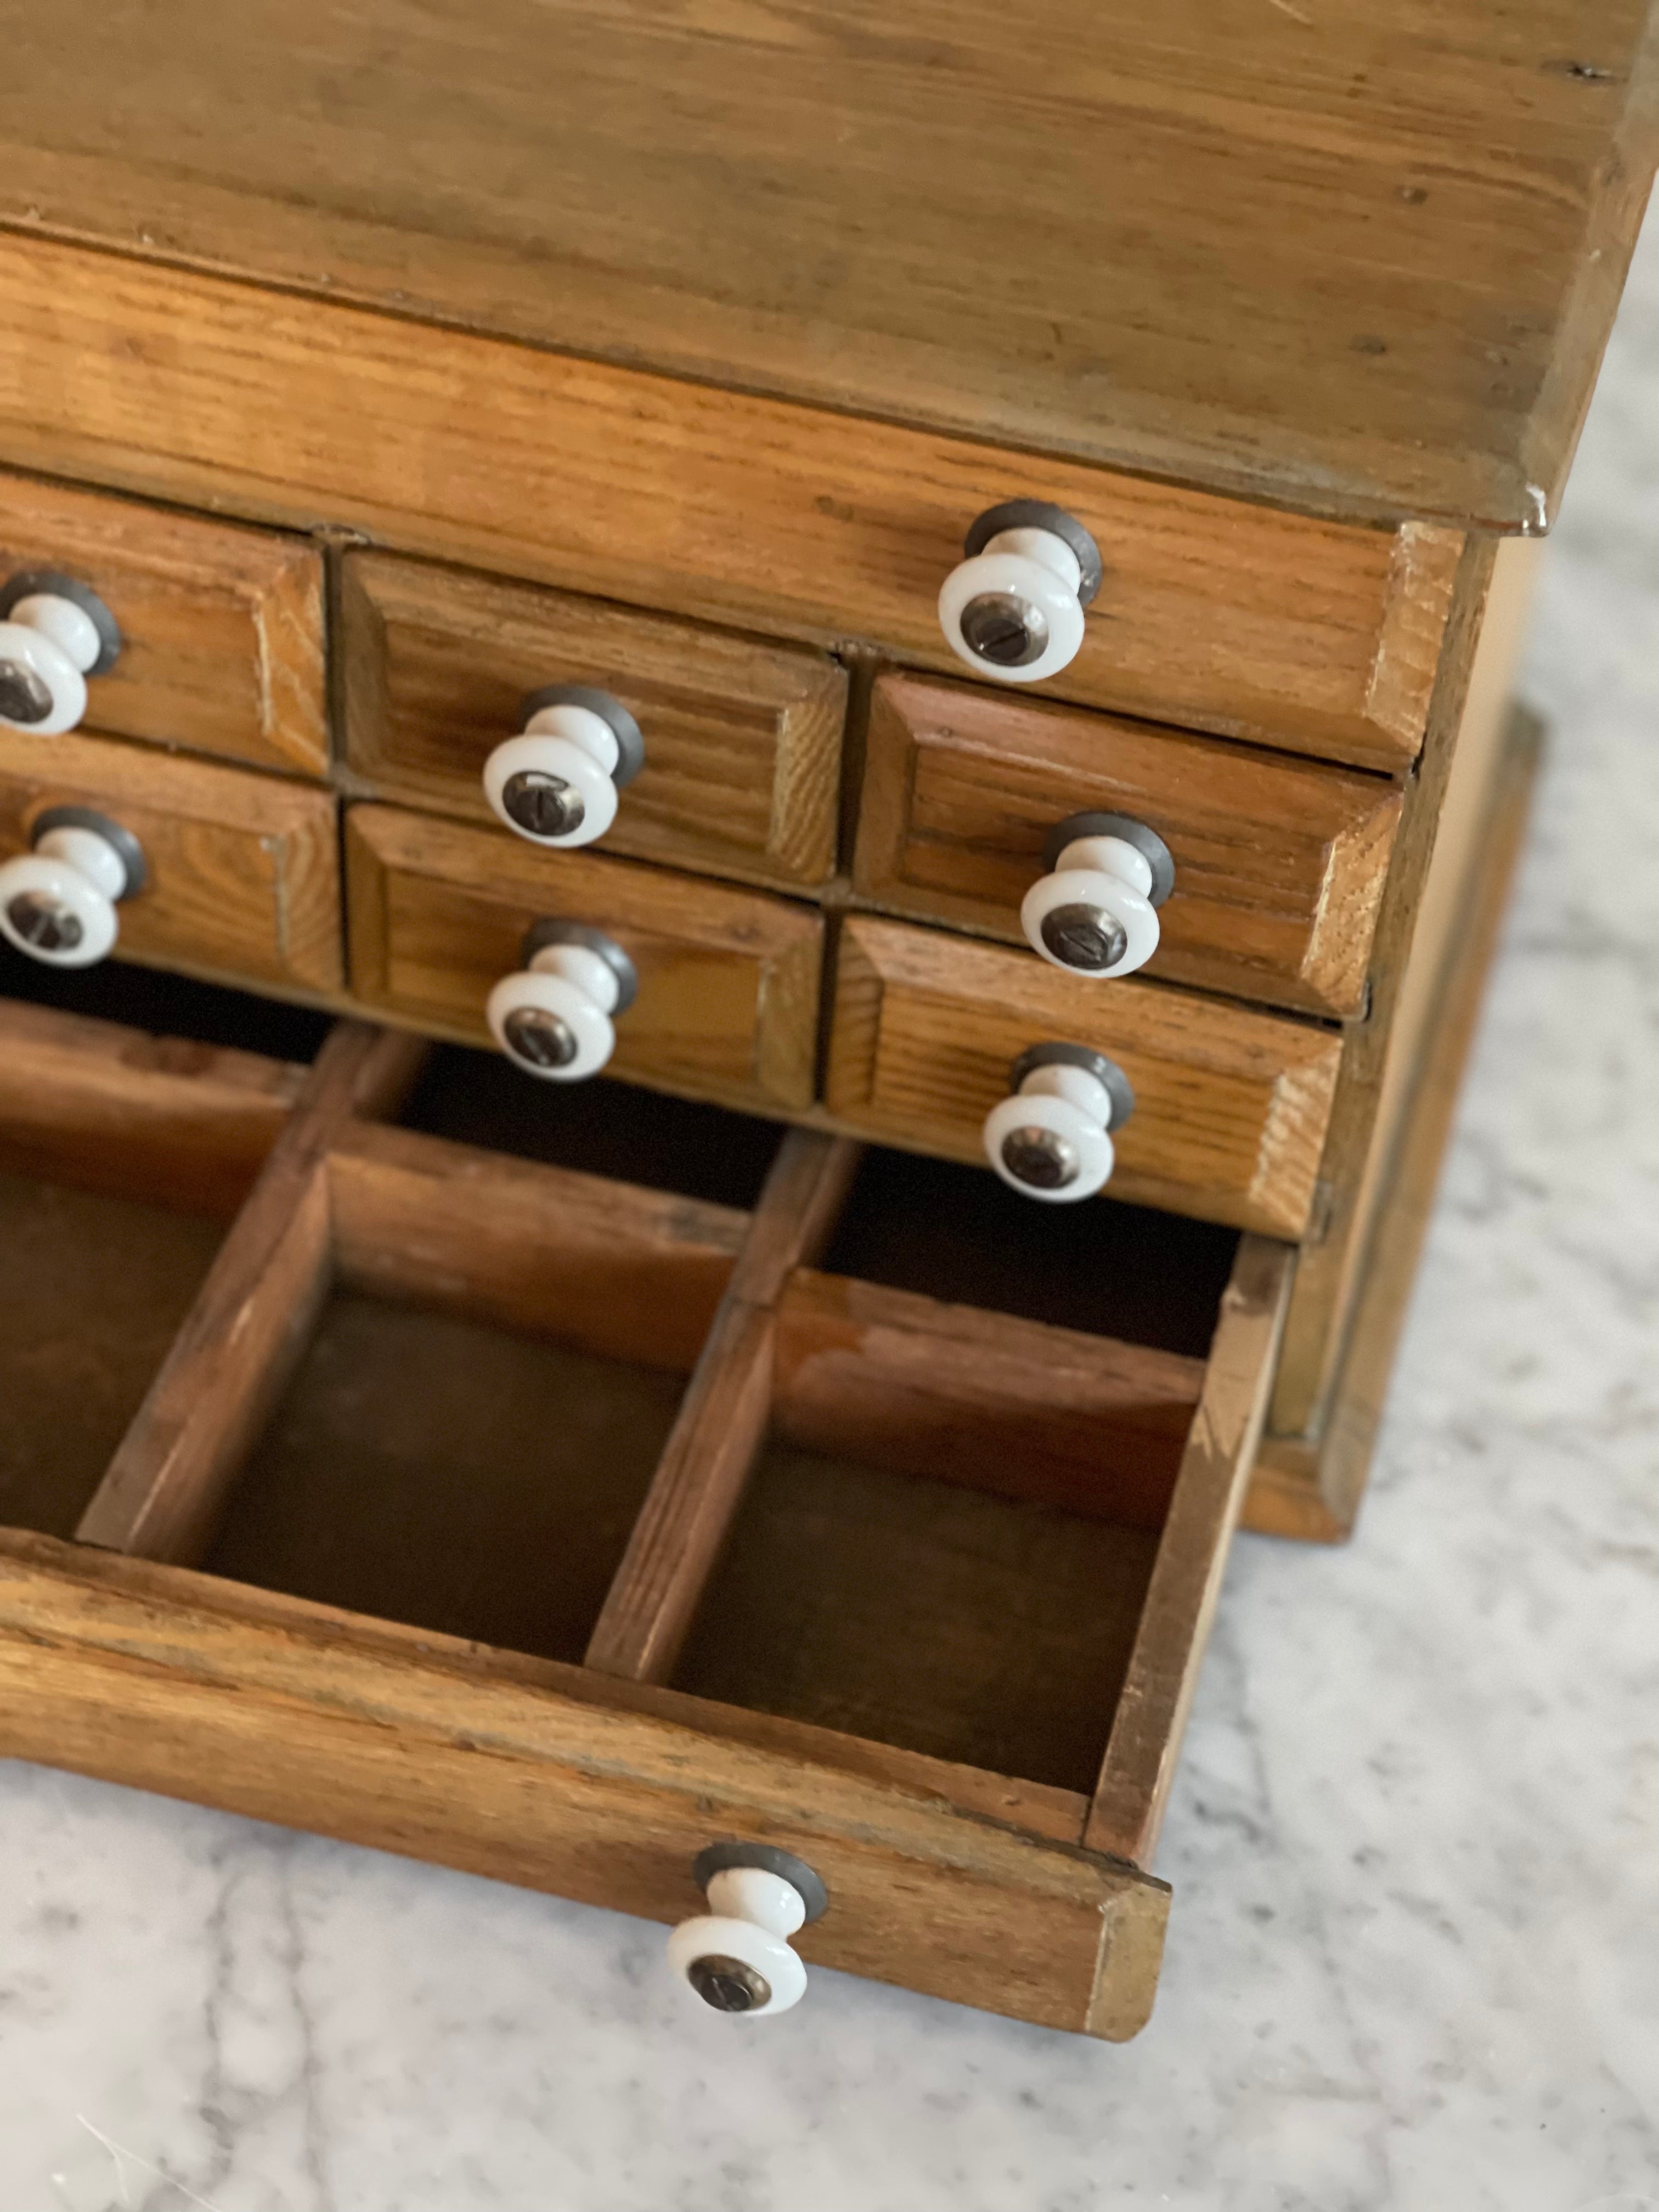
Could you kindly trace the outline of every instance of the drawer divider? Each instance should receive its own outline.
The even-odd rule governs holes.
[[[768,1431],[772,1406],[777,1307],[792,1270],[816,1260],[829,1239],[851,1184],[862,1149],[855,1142],[798,1129],[787,1135],[762,1191],[731,1279],[588,1646],[585,1663],[599,1671],[635,1680],[661,1682],[670,1674]]]
[[[1084,1836],[1086,1847],[1146,1867],[1155,1849],[1246,1485],[1265,1419],[1266,1405],[1293,1273],[1294,1250],[1267,1239],[1247,1236],[1242,1242],[1221,1309],[1201,1395],[1182,1460],[1127,1673],[1118,1704]]]
[[[333,1257],[326,1158],[331,1143],[351,1117],[394,1111],[428,1048],[418,1037],[345,1020],[331,1030],[251,1193],[237,1216],[173,1344],[77,1527],[77,1541],[140,1556],[189,1564],[210,1538],[216,1511],[307,1342],[333,1279]]]

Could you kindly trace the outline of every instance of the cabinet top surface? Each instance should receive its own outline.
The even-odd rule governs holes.
[[[1656,39],[1638,0],[1051,0],[1020,18],[995,0],[247,0],[112,11],[102,0],[64,0],[13,25],[0,100],[0,219],[702,379],[1340,512],[1429,514],[1517,530],[1551,515],[1619,292],[1653,159]]]

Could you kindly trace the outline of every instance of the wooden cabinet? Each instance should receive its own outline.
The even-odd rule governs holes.
[[[860,916],[845,923],[839,943],[825,1103],[837,1119],[890,1141],[975,1162],[982,1158],[980,1131],[987,1112],[1009,1091],[1011,1066],[1030,1046],[1050,1041],[1089,1046],[1120,1064],[1135,1090],[1134,1117],[1114,1138],[1118,1155],[1113,1196],[1293,1238],[1307,1226],[1341,1048],[1338,1037],[1310,1024],[1131,980],[1100,986],[1054,974],[1030,956]]]
[[[344,563],[342,644],[347,761],[353,775],[377,794],[487,819],[480,775],[489,751],[524,727],[524,698],[552,685],[578,684],[609,692],[635,718],[644,738],[644,766],[627,787],[605,847],[619,853],[805,888],[823,882],[835,866],[847,678],[824,654],[784,647],[624,608],[370,554],[356,554]]]
[[[1021,942],[1019,902],[1044,870],[1045,840],[1067,817],[1096,810],[1142,820],[1165,841],[1174,862],[1174,889],[1160,912],[1161,937],[1148,974],[1328,1016],[1352,1016],[1362,1006],[1370,949],[1401,801],[1392,782],[1115,718],[1067,713],[975,688],[889,677],[878,682],[872,701],[854,867],[854,889],[875,905]]]
[[[20,570],[61,571],[91,588],[106,603],[119,628],[122,647],[112,668],[92,680],[87,728],[313,777],[325,773],[329,755],[325,696],[322,554],[307,541],[33,479],[0,475],[0,583]]]
[[[450,1036],[487,1040],[483,1006],[493,985],[524,964],[523,939],[532,922],[557,917],[602,929],[627,951],[639,972],[638,999],[617,1020],[615,1072],[698,1097],[763,1109],[805,1109],[812,1101],[823,924],[817,913],[781,900],[583,853],[549,854],[527,850],[506,833],[475,830],[390,808],[356,805],[346,816],[352,984],[362,1001]]]
[[[110,818],[138,841],[145,863],[144,888],[118,908],[118,957],[279,989],[334,993],[343,981],[335,802],[328,793],[291,781],[78,734],[42,738],[0,731],[0,859],[26,851],[32,825],[51,808],[76,805]]]
[[[561,1097],[516,1133],[544,1158],[508,1158],[419,1125],[477,1107],[477,1076],[434,1081],[415,1039],[343,1023],[306,1071],[29,1009],[0,1009],[0,1268],[27,1273],[28,1332],[1,1341],[0,1749],[674,1922],[699,1909],[691,1867],[707,1844],[750,1838],[804,1860],[827,1890],[827,1910],[798,1941],[806,1960],[1108,2039],[1134,2034],[1152,2002],[1170,1894],[1147,1870],[1262,1407],[1289,1270],[1283,1248],[1214,1232],[1177,1313],[1158,1295],[1137,1306],[1132,1267],[1098,1244],[1117,1333],[965,1306],[939,1232],[975,1233],[985,1181],[926,1163],[959,1193],[905,1187],[905,1164],[809,1131],[786,1133],[742,1208],[703,1196],[709,1133],[667,1102],[644,1167],[654,1188],[560,1163]],[[1010,1208],[1000,1249],[1041,1301],[1054,1291],[1031,1209]],[[69,1385],[104,1334],[116,1348],[90,1390]],[[932,1225],[930,1255],[909,1232],[921,1206]],[[112,1109],[143,1137],[111,1146]]]

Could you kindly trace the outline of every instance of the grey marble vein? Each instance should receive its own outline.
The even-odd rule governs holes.
[[[800,2011],[763,2030],[689,2013],[659,1972],[660,1931],[629,1921],[22,1766],[0,1770],[0,2203],[7,2212],[1659,2212],[1659,222],[1650,223],[1544,574],[1527,688],[1556,726],[1534,830],[1437,1210],[1359,1541],[1328,1554],[1245,1540],[1237,1550],[1160,1863],[1177,1889],[1166,1978],[1152,2028],[1121,2051],[1046,2033],[823,1973]]]

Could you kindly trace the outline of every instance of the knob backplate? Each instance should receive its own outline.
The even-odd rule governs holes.
[[[1108,1056],[1091,1048],[1065,1042],[1048,1042],[1030,1046],[1014,1062],[1011,1070],[1012,1090],[1017,1096],[1028,1077],[1043,1066],[1062,1065],[1081,1067],[1100,1082],[1110,1098],[1112,1109],[1111,1130],[1115,1133],[1133,1115],[1135,1104],[1134,1091],[1123,1070]]]
[[[1087,608],[1100,590],[1103,571],[1100,549],[1091,533],[1068,512],[1048,501],[1024,498],[1006,501],[985,511],[973,520],[964,538],[964,555],[970,559],[982,551],[992,538],[1006,531],[1032,528],[1043,530],[1061,539],[1073,553],[1079,565],[1079,601]]]
[[[100,647],[98,657],[83,673],[88,678],[101,675],[112,666],[122,649],[122,635],[114,617],[101,598],[87,585],[60,572],[44,569],[19,571],[0,585],[0,620],[9,618],[14,607],[27,597],[46,594],[70,600],[89,617],[97,633]]]
[[[137,838],[123,825],[94,810],[70,804],[45,809],[28,826],[31,846],[38,847],[42,838],[54,830],[81,830],[94,834],[113,850],[125,872],[125,884],[116,895],[118,901],[132,897],[145,888],[149,871],[143,848]]]
[[[521,949],[521,959],[527,968],[538,952],[558,945],[579,945],[597,954],[610,968],[617,979],[617,998],[611,1014],[620,1017],[633,1004],[638,990],[638,973],[633,960],[617,942],[597,927],[550,917],[534,923],[526,933]]]
[[[803,1925],[818,1919],[828,1908],[829,1899],[826,1886],[813,1869],[795,1856],[778,1847],[767,1844],[734,1841],[718,1841],[705,1846],[694,1862],[692,1873],[698,1887],[704,1890],[714,1875],[734,1868],[754,1868],[775,1875],[788,1882],[800,1895],[805,1909]]]
[[[611,778],[619,790],[636,777],[645,762],[645,740],[639,724],[629,710],[611,693],[599,688],[579,684],[562,684],[545,687],[526,694],[520,703],[521,728],[541,710],[563,705],[581,708],[597,714],[610,726],[617,744],[618,757]]]
[[[1082,811],[1066,817],[1048,832],[1043,850],[1045,870],[1053,873],[1068,846],[1084,838],[1112,836],[1133,846],[1147,860],[1153,878],[1147,896],[1154,908],[1162,907],[1174,888],[1176,871],[1173,857],[1166,842],[1156,830],[1134,817],[1110,811]]]

